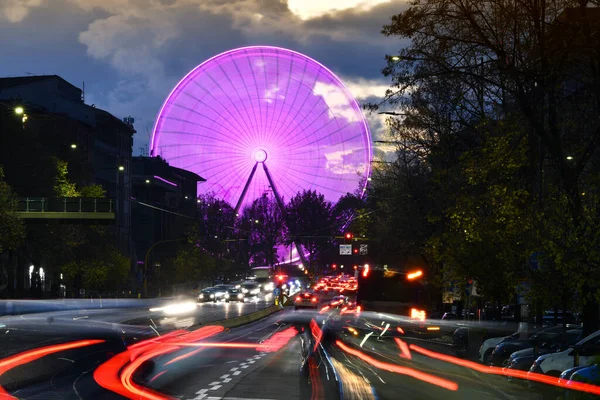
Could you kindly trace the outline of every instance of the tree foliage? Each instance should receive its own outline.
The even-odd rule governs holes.
[[[522,279],[527,279],[541,289],[539,282],[551,283],[556,293],[577,295],[597,313],[598,279],[589,280],[589,276],[597,277],[597,212],[596,185],[598,178],[600,122],[597,117],[600,111],[600,39],[597,8],[585,8],[589,1],[561,0],[545,2],[514,1],[414,0],[406,11],[394,16],[382,30],[385,35],[411,41],[395,58],[389,57],[383,74],[392,78],[392,86],[387,94],[386,103],[401,109],[403,116],[392,121],[392,135],[400,144],[401,156],[412,155],[411,167],[424,162],[425,185],[429,211],[412,209],[419,217],[389,224],[409,229],[425,216],[432,234],[415,235],[443,274],[453,271],[461,279],[477,277],[484,291],[496,296],[511,292]],[[406,185],[407,169],[389,168],[383,170],[384,179],[391,184],[385,196],[385,183],[375,182],[377,209],[388,218],[394,218],[398,208],[391,199],[401,199],[393,190],[400,186],[407,208],[418,191]],[[545,253],[545,268],[533,273],[527,270],[527,260],[533,251]]]
[[[15,212],[17,205],[17,198],[9,185],[4,179],[4,175],[2,167],[0,167],[0,254],[7,250],[15,249],[20,245],[25,237],[25,227],[20,217]]]
[[[262,196],[254,200],[251,205],[244,209],[241,216],[240,227],[240,231],[244,232],[248,234],[248,244],[252,250],[253,258],[253,263],[258,266],[272,266],[280,260],[277,254],[277,246],[283,243],[285,229],[285,225],[282,213],[275,199],[267,194],[263,194]]]

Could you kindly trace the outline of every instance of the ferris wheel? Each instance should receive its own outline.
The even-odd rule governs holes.
[[[231,50],[213,57],[196,67],[181,80],[167,98],[159,113],[150,142],[150,156],[162,156],[173,166],[194,172],[207,180],[198,186],[198,194],[213,192],[239,210],[266,193],[272,193],[282,208],[284,203],[303,190],[314,190],[324,195],[327,200],[334,202],[348,192],[364,192],[372,157],[371,137],[367,123],[358,104],[337,76],[320,63],[298,52],[276,47],[253,46]]]

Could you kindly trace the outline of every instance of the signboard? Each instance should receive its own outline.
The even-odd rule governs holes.
[[[360,244],[359,250],[359,254],[362,255],[368,255],[368,244]]]
[[[340,244],[339,247],[339,254],[342,255],[352,255],[352,245]]]

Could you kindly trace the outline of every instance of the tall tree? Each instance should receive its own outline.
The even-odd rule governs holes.
[[[336,233],[336,223],[333,213],[333,206],[323,195],[311,190],[305,190],[291,198],[287,206],[288,232],[286,240],[287,244],[294,243],[300,244],[305,249],[309,252],[310,269],[313,270],[313,263],[319,253],[331,245],[332,236]]]
[[[436,146],[448,140],[456,142],[462,140],[459,134],[467,129],[480,134],[490,131],[491,121],[518,121],[526,139],[527,191],[530,201],[552,218],[539,221],[548,227],[533,243],[542,243],[558,269],[571,272],[572,280],[563,283],[584,297],[585,330],[589,332],[598,328],[599,280],[585,277],[597,276],[599,270],[595,254],[597,235],[585,234],[597,230],[597,221],[586,197],[593,187],[587,186],[598,174],[600,123],[597,117],[600,111],[600,38],[597,19],[591,16],[598,9],[586,8],[588,1],[562,0],[548,2],[515,0],[507,1],[494,0],[479,2],[460,0],[415,0],[405,12],[392,17],[391,23],[383,28],[384,35],[412,40],[396,58],[391,58],[383,73],[392,77],[393,87],[388,93],[388,102],[400,106],[408,116],[401,122],[416,140],[414,144],[432,143]],[[565,249],[564,242],[575,244],[575,249]]]
[[[249,245],[252,247],[253,261],[256,266],[264,265],[272,266],[279,261],[277,253],[277,246],[283,243],[285,225],[281,211],[275,199],[265,193],[262,196],[254,200],[252,204],[244,209],[242,215],[241,228],[249,233]]]

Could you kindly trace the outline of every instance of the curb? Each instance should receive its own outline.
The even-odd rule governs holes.
[[[234,328],[243,325],[255,322],[282,310],[282,308],[274,305],[264,309],[249,314],[234,318],[218,321],[210,322],[209,325],[218,325],[222,326],[226,329]]]

